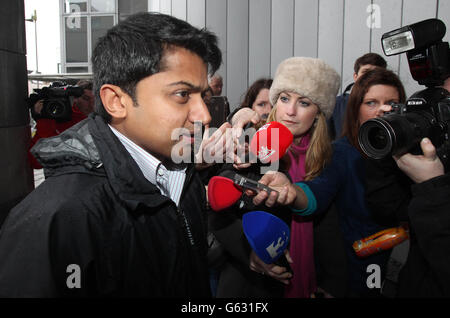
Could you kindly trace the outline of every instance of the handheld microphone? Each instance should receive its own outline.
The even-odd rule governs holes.
[[[208,184],[208,200],[212,210],[219,211],[230,207],[240,199],[244,190],[249,189],[257,192],[262,191],[267,191],[269,194],[273,191],[277,192],[277,191],[258,182],[245,177],[229,170],[223,172],[221,176],[215,176],[211,178]]]
[[[266,264],[276,263],[276,264],[287,268],[288,271],[292,273],[292,270],[284,254],[289,242],[290,232],[288,225],[283,221],[277,217],[269,213],[262,211],[252,211],[243,215],[242,221],[244,233],[250,245],[259,258]]]
[[[259,129],[253,137],[250,143],[250,150],[262,163],[271,163],[279,160],[286,152],[293,141],[293,136],[289,129],[281,123],[273,121],[266,124]]]

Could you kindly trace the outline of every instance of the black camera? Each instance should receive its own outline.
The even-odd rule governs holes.
[[[446,167],[449,163],[450,147],[450,93],[445,89],[440,87],[450,75],[450,51],[448,42],[442,42],[446,29],[445,25],[440,19],[429,19],[383,34],[382,39],[383,52],[388,56],[406,52],[410,70],[413,77],[418,83],[428,88],[415,93],[407,100],[406,105],[398,104],[393,105],[393,110],[380,117],[371,119],[361,125],[358,136],[359,145],[364,153],[370,158],[379,159],[394,155],[401,155],[409,152],[415,154],[421,154],[420,143],[423,137],[428,137],[437,149],[437,154]]]
[[[72,97],[79,97],[83,95],[84,91],[83,87],[67,85],[65,82],[54,82],[47,87],[43,87],[42,89],[34,89],[34,93],[31,94],[27,100],[27,104],[31,108],[33,119],[45,118],[52,119],[61,122],[71,120],[72,110]],[[34,106],[38,100],[43,100],[43,107],[40,113],[35,113]]]

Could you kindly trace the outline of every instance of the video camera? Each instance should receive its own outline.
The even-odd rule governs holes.
[[[34,93],[31,94],[27,100],[27,105],[31,108],[33,117],[34,119],[43,118],[47,118],[62,122],[70,120],[72,113],[72,102],[71,98],[75,97],[79,97],[83,95],[84,91],[83,87],[67,85],[65,82],[54,82],[47,87],[43,87],[42,89],[34,89]],[[39,115],[34,109],[34,105],[38,100],[43,100],[43,107]]]
[[[437,154],[445,166],[449,168],[450,162],[449,158],[450,152],[450,93],[445,89],[440,87],[450,75],[450,50],[448,42],[442,42],[446,29],[445,25],[440,19],[429,19],[383,34],[381,41],[384,53],[388,56],[406,52],[410,70],[413,78],[421,85],[426,85],[426,89],[416,92],[407,100],[406,105],[400,104],[394,104],[392,110],[380,117],[368,120],[361,125],[358,136],[359,145],[364,153],[370,158],[379,159],[394,155],[400,155],[410,152],[414,154],[421,154],[420,142],[424,137],[428,137],[437,149]]]

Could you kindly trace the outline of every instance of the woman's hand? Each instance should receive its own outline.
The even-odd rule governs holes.
[[[286,175],[280,172],[268,171],[258,182],[265,185],[278,192],[272,191],[269,195],[269,193],[265,191],[261,191],[254,196],[253,201],[254,205],[259,205],[265,201],[265,206],[272,207],[276,203],[282,205],[290,205],[295,201],[297,197],[297,193],[296,186],[292,184]]]

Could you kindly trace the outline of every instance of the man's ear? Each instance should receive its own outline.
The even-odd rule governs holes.
[[[100,97],[104,107],[107,112],[114,118],[118,119],[122,119],[126,118],[127,114],[127,106],[132,105],[133,102],[130,96],[126,93],[119,87],[115,85],[109,84],[104,84],[100,89]]]
[[[353,79],[355,83],[356,81],[356,80],[358,76],[358,74],[357,73],[353,73]]]

